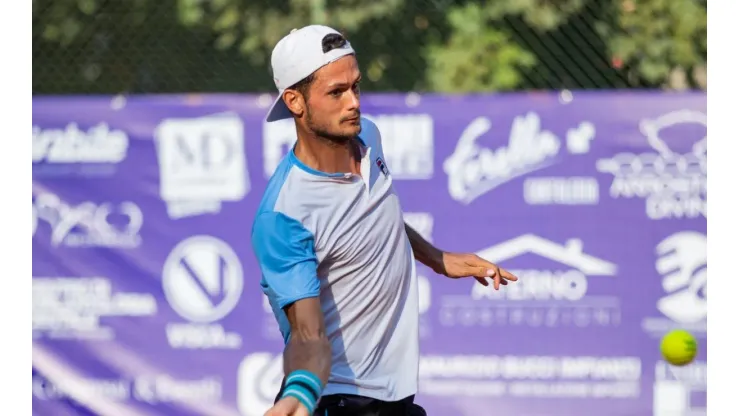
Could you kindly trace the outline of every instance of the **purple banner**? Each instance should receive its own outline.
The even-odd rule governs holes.
[[[662,416],[706,414],[706,94],[576,92],[485,96],[363,95],[363,112],[377,122],[383,136],[387,163],[409,223],[441,249],[474,252],[516,273],[521,280],[497,292],[469,280],[451,281],[419,265],[421,316],[420,404],[433,416]],[[270,174],[296,139],[292,121],[266,124],[262,121],[272,97],[251,95],[186,95],[114,97],[33,98],[33,406],[37,415],[222,415],[261,416],[272,402],[280,383],[282,342],[275,320],[259,288],[259,272],[249,241],[252,219]],[[659,338],[671,328],[686,328],[698,338],[700,349],[696,362],[678,369],[660,359]]]

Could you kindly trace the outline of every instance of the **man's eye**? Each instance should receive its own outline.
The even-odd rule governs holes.
[[[334,90],[329,93],[333,96],[337,96],[341,95],[342,91],[340,90]]]

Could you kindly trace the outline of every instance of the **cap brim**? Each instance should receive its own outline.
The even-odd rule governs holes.
[[[292,114],[286,105],[282,98],[282,94],[279,94],[277,98],[271,107],[267,115],[266,120],[267,122],[271,122],[286,119],[292,118]]]

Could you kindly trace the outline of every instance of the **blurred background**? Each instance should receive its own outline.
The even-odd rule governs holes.
[[[652,88],[677,90],[706,89],[706,1],[690,0],[482,0],[372,0],[294,0],[290,1],[228,0],[33,0],[33,94],[79,94],[205,92],[272,92],[274,88],[268,69],[271,49],[290,29],[312,23],[328,24],[345,33],[359,51],[358,58],[366,74],[365,91],[405,91],[457,93],[527,90]]]
[[[448,281],[419,264],[421,363],[418,401],[434,416],[503,415],[534,416],[682,416],[706,414],[706,132],[707,1],[692,0],[33,0],[33,415],[262,415],[278,391],[282,371],[280,334],[258,286],[259,274],[249,239],[252,219],[271,173],[296,139],[292,122],[264,123],[267,108],[276,96],[269,63],[272,46],[293,28],[319,22],[340,30],[353,43],[363,75],[363,113],[375,120],[383,134],[385,157],[409,224],[442,249],[474,252],[515,272],[522,280],[497,293],[472,283]],[[700,342],[697,360],[677,368],[662,360],[658,348],[662,335],[674,328],[688,329]]]

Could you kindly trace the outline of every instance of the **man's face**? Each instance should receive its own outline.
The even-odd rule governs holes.
[[[306,114],[306,123],[308,128],[320,135],[336,142],[344,142],[357,136],[361,130],[360,123],[360,91],[359,84],[361,76],[355,56],[348,55],[319,69],[314,76],[314,80],[309,87]]]

